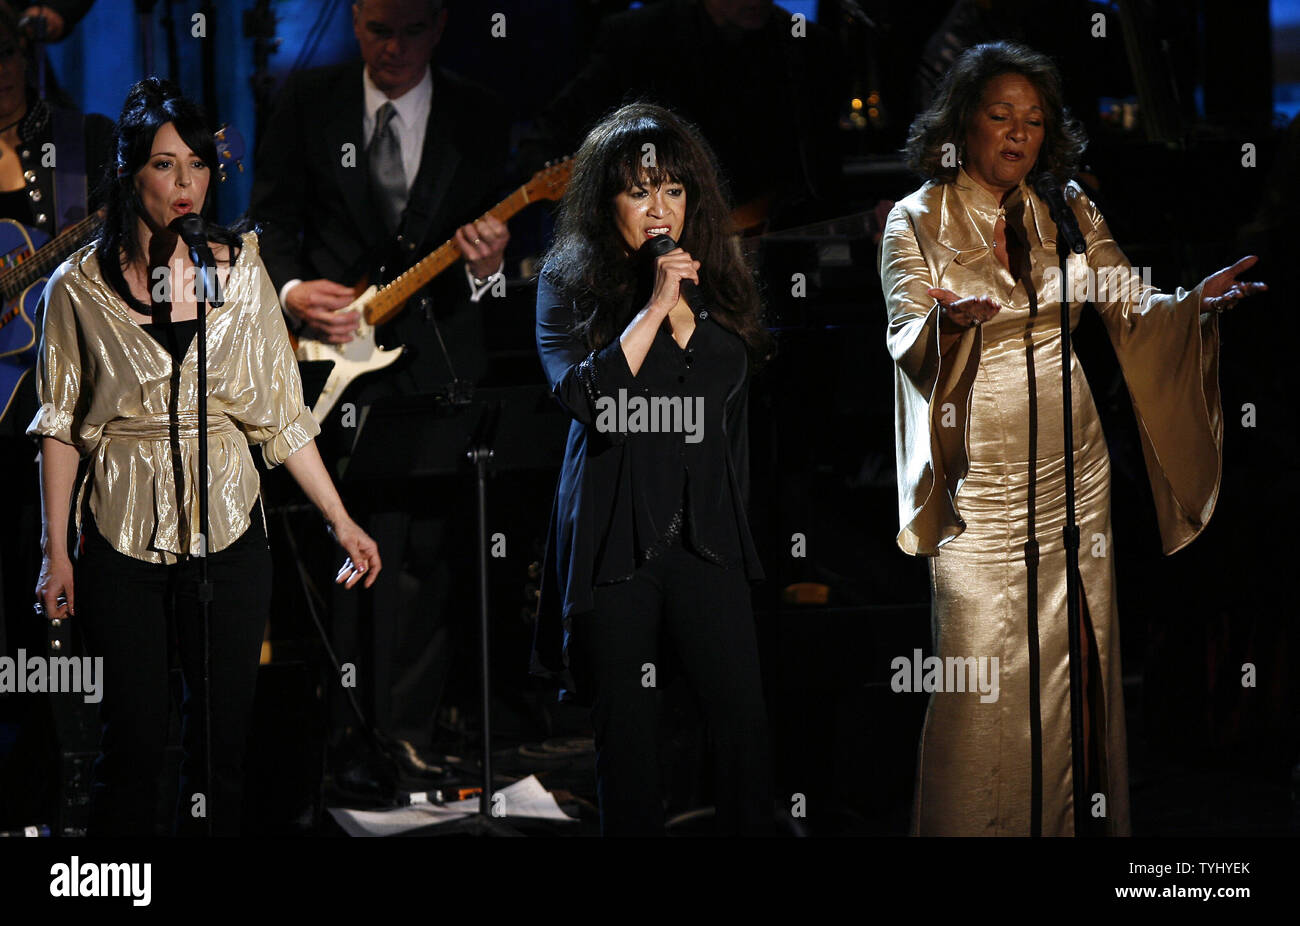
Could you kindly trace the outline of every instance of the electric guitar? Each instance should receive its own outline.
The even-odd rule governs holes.
[[[337,311],[359,313],[360,321],[352,340],[344,344],[333,344],[309,338],[298,339],[294,346],[298,361],[331,361],[332,365],[326,383],[311,410],[316,422],[323,423],[347,387],[359,377],[388,367],[402,355],[404,348],[380,348],[376,342],[375,329],[396,316],[412,296],[459,259],[461,253],[454,239],[450,239],[383,286],[369,285],[366,279],[355,287],[356,300]],[[538,172],[527,182],[487,212],[504,223],[531,203],[542,200],[558,200],[563,194],[571,175],[572,159],[567,158]]]

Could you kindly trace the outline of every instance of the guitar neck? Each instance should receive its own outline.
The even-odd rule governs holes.
[[[80,245],[82,241],[100,220],[100,214],[94,213],[57,235],[20,264],[0,275],[0,294],[6,301],[15,297],[37,280],[46,275]]]
[[[367,322],[372,325],[380,325],[394,317],[412,296],[458,260],[463,255],[453,239],[449,239],[378,291],[366,306],[365,311]],[[521,187],[490,209],[487,214],[504,223],[532,202],[525,187]]]

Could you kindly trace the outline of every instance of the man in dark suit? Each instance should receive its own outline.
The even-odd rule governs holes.
[[[337,312],[355,299],[351,287],[383,261],[391,271],[397,253],[409,264],[453,236],[466,260],[442,275],[377,334],[383,346],[406,345],[408,354],[395,366],[360,380],[326,421],[327,433],[351,402],[358,409],[384,397],[440,391],[454,382],[478,380],[485,368],[482,323],[476,302],[495,288],[508,235],[505,225],[490,217],[460,225],[485,211],[504,176],[509,130],[498,101],[484,89],[429,63],[448,18],[443,0],[357,0],[352,21],[363,61],[293,74],[284,85],[260,145],[249,215],[263,226],[261,252],[291,325],[300,335],[342,344],[352,339],[357,323],[356,312]],[[436,710],[451,661],[448,599],[454,590],[451,557],[471,533],[447,501],[394,483],[390,488],[366,486],[366,528],[384,551],[385,562],[405,567],[386,570],[359,605],[369,621],[335,598],[334,633],[341,660],[355,662],[359,689],[368,696],[376,726],[401,742],[406,770],[421,770],[430,760]],[[357,627],[368,626],[373,635],[367,659],[361,659]],[[336,724],[348,719],[336,710]]]

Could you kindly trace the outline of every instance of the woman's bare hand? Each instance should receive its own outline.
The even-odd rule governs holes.
[[[1205,278],[1202,284],[1202,308],[1211,311],[1222,311],[1232,308],[1243,298],[1269,289],[1265,283],[1253,281],[1238,281],[1236,277],[1253,267],[1258,260],[1257,256],[1251,255],[1241,259],[1231,266]]]
[[[665,315],[673,309],[681,298],[680,285],[683,280],[689,280],[699,285],[698,271],[701,265],[699,261],[693,260],[689,253],[680,248],[675,248],[655,259],[655,277],[654,286],[648,307],[659,311]]]
[[[36,591],[38,602],[43,608],[43,615],[49,619],[72,617],[75,611],[73,569],[70,559],[66,556],[53,558],[47,555],[43,558]]]
[[[336,577],[336,584],[342,584],[347,588],[351,588],[364,576],[364,587],[368,588],[372,586],[382,567],[377,545],[352,519],[348,518],[330,526],[330,530],[339,544],[347,552],[348,557]]]
[[[991,297],[986,296],[972,297],[960,297],[948,289],[932,288],[926,291],[930,297],[935,299],[941,305],[941,326],[950,333],[958,332],[963,329],[979,326],[991,319],[1000,311],[1001,305]]]

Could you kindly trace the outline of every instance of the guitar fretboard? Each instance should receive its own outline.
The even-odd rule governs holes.
[[[46,275],[71,253],[76,250],[101,220],[100,213],[94,213],[59,234],[11,269],[0,274],[0,296],[6,301],[15,298],[38,279]]]
[[[411,296],[422,288],[461,257],[461,251],[452,238],[414,264],[391,282],[378,291],[366,306],[365,311],[368,324],[377,326],[386,322],[398,313]],[[486,213],[504,223],[532,202],[526,187],[520,187]]]

